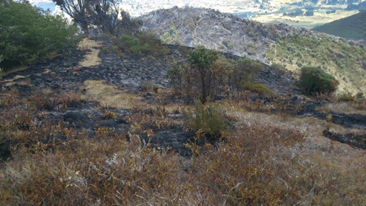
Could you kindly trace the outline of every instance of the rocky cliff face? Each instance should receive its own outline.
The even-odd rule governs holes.
[[[263,24],[258,22],[240,18],[232,14],[224,13],[211,9],[193,8],[183,8],[173,7],[175,8],[158,10],[137,18],[143,21],[143,29],[156,33],[165,43],[172,44],[178,44],[191,47],[202,45],[210,49],[214,49],[222,52],[226,52],[243,57],[247,56],[254,59],[257,59],[264,63],[268,63],[264,56],[265,51],[274,43],[277,38],[284,38],[295,35],[308,36],[313,36],[319,39],[323,33],[312,31],[305,29],[298,29],[286,24]],[[325,35],[331,37],[336,41],[340,40],[352,45],[366,45],[364,41],[354,41],[326,34]]]

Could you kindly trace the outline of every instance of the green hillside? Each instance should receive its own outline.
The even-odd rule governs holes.
[[[349,17],[345,18],[317,27],[314,28],[315,31],[317,31],[339,36],[346,38],[361,39],[366,39],[366,11],[363,11],[363,12],[353,15]]]
[[[359,92],[366,92],[365,83],[366,69],[366,50],[358,47],[349,46],[341,41],[336,42],[329,38],[328,39],[324,34],[321,41],[315,38],[296,36],[281,40],[280,39],[266,51],[266,57],[269,62],[285,65],[287,69],[291,70],[297,74],[303,66],[319,67],[323,68],[324,71],[334,76],[340,83],[337,93],[347,93],[349,92],[355,94]]]

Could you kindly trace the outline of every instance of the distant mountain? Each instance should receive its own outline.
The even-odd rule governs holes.
[[[318,27],[315,27],[314,30],[346,38],[358,39],[362,39],[366,40],[366,11],[363,11],[359,13],[346,18],[345,18],[328,23]]]
[[[361,2],[357,4],[353,4],[353,3],[348,4],[347,9],[348,10],[366,10],[366,1],[362,2]]]
[[[313,36],[320,39],[320,33],[302,28],[295,28],[289,25],[281,23],[277,24],[264,24],[259,22],[241,18],[229,13],[223,13],[213,9],[193,8],[181,8],[176,7],[169,9],[162,9],[151,12],[137,18],[143,21],[143,28],[149,31],[156,33],[165,43],[172,44],[179,44],[192,47],[203,45],[207,48],[213,49],[224,52],[230,52],[239,56],[248,56],[252,58],[257,59],[264,63],[268,63],[264,57],[264,53],[271,45],[275,43],[278,38],[283,39],[288,37],[297,35],[304,36]],[[341,38],[330,35],[326,35],[337,41]],[[358,43],[350,42],[346,39],[341,40],[353,45]]]

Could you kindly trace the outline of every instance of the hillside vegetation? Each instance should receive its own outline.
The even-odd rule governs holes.
[[[362,39],[366,40],[366,11],[361,11],[360,13],[338,20],[329,23],[313,28],[313,30],[330,34],[346,38],[358,39]]]
[[[348,92],[356,94],[358,92],[366,92],[366,83],[365,79],[366,73],[366,50],[362,48],[350,46],[340,41],[336,42],[325,36],[320,40],[313,37],[305,37],[295,36],[283,40],[279,40],[266,51],[266,57],[269,61],[286,65],[288,69],[294,71],[295,73],[300,72],[300,68],[304,66],[310,66],[321,67],[326,72],[334,76],[340,83],[338,93],[346,93]]]

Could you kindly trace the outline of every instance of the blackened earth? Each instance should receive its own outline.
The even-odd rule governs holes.
[[[25,76],[25,78],[16,79],[13,87],[17,88],[22,97],[26,97],[34,91],[50,88],[57,93],[73,91],[78,92],[79,86],[88,80],[103,80],[108,84],[115,85],[122,89],[126,89],[136,93],[142,91],[142,83],[148,81],[162,88],[169,87],[169,81],[166,75],[171,66],[167,58],[160,56],[149,57],[145,56],[136,56],[124,54],[122,58],[112,52],[113,42],[107,37],[97,37],[92,40],[103,41],[105,47],[109,48],[107,52],[100,52],[99,56],[102,61],[100,65],[93,67],[84,67],[79,70],[73,70],[89,51],[70,49],[73,55],[66,58],[56,58],[43,63],[38,63],[29,67],[28,69],[16,72],[3,77],[3,80],[13,79],[17,75]],[[60,121],[68,127],[86,131],[89,137],[95,136],[96,128],[114,128],[117,133],[122,133],[128,131],[131,124],[125,120],[125,116],[133,113],[133,111],[125,109],[108,108],[116,113],[118,118],[103,119],[106,109],[100,110],[97,103],[86,102],[79,105],[74,105],[63,111],[53,108],[46,111],[54,122]],[[296,82],[295,78],[265,64],[265,68],[260,74],[258,80],[277,94],[293,94],[293,97],[282,104],[293,105],[287,112],[293,115],[300,116],[314,116],[325,120],[327,114],[316,111],[316,108],[326,103],[318,101],[305,103],[304,99],[299,96],[300,92],[291,88]],[[163,129],[153,128],[154,136],[150,138],[143,134],[140,136],[154,148],[165,148],[170,147],[175,151],[187,158],[192,154],[183,144],[189,142],[195,134],[185,131],[180,127]],[[366,129],[366,116],[353,114],[332,114],[334,122],[345,127]],[[365,149],[365,136],[347,136],[325,133],[324,135],[341,142],[353,145],[359,144],[359,148]],[[175,61],[185,61],[184,50],[189,50],[194,48],[167,45],[170,49],[170,55],[174,56]],[[8,142],[0,143],[0,156],[4,159],[11,156]],[[253,101],[259,99],[264,104],[271,103],[272,99],[262,96],[253,97]],[[228,58],[238,59],[240,57],[229,54],[223,54]],[[296,104],[301,104],[301,113],[295,110]],[[21,84],[24,80],[29,80],[32,86]],[[147,101],[154,101],[153,96],[147,94]],[[176,115],[176,118],[186,118],[182,115],[168,114],[169,115]],[[0,87],[8,88],[2,80]],[[353,142],[352,137],[358,140]]]

